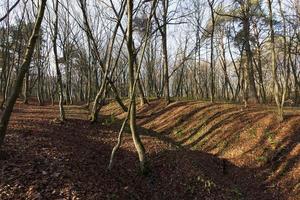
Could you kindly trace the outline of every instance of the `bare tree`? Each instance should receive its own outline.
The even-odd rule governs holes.
[[[136,71],[134,69],[133,35],[132,37],[133,29],[133,24],[132,26],[133,18],[133,0],[127,0],[127,40],[128,60],[129,82],[130,102],[127,115],[123,122],[122,126],[119,132],[118,141],[115,147],[113,148],[110,159],[108,169],[112,169],[114,155],[121,145],[122,141],[123,133],[125,126],[128,120],[129,120],[130,129],[132,134],[133,141],[139,157],[140,167],[142,174],[147,172],[145,149],[138,133],[136,129],[136,108],[135,95],[136,85],[138,81],[139,77],[140,71],[148,42],[149,38],[150,27],[150,23],[155,11],[157,4],[157,0],[153,0],[150,15],[147,22],[145,39],[141,54],[141,58]]]

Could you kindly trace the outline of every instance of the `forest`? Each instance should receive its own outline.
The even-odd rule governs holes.
[[[300,0],[0,0],[0,200],[27,199],[156,199],[259,200],[300,200]]]

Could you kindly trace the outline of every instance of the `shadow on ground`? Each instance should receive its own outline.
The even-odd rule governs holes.
[[[162,140],[179,149],[183,149],[187,150],[192,149],[209,153],[228,160],[243,169],[251,169],[250,174],[257,177],[259,183],[270,190],[278,196],[280,192],[283,199],[298,199],[300,192],[300,123],[300,114],[289,110],[283,123],[279,123],[271,107],[266,108],[259,106],[250,107],[246,109],[241,106],[230,104],[214,104],[199,102],[177,102],[167,105],[162,101],[151,101],[149,106],[139,107],[138,112],[138,121],[140,133]],[[108,114],[107,118],[114,116],[118,118],[124,117],[115,105],[110,105],[104,109],[103,113]],[[243,182],[238,184],[248,184],[252,179]],[[244,179],[242,175],[240,180]],[[242,186],[247,188],[247,185]]]
[[[193,151],[183,148],[169,137],[162,137],[160,133],[138,126],[138,131],[143,134],[143,140],[146,147],[151,170],[150,176],[141,176],[137,171],[138,162],[136,153],[130,135],[125,133],[123,146],[117,153],[113,170],[109,173],[106,169],[112,146],[116,143],[117,131],[120,126],[120,120],[103,116],[99,118],[107,122],[103,124],[99,123],[93,124],[80,118],[75,120],[76,113],[83,116],[85,112],[78,111],[75,107],[68,110],[68,114],[73,118],[64,123],[58,123],[52,120],[57,114],[57,110],[44,106],[42,112],[32,111],[35,107],[28,106],[24,107],[20,106],[13,116],[5,143],[0,156],[0,166],[1,170],[0,183],[0,199],[57,199],[61,198],[70,199],[193,199],[280,199],[280,194],[269,191],[265,186],[263,180],[255,175],[255,170],[248,168],[239,167],[228,161],[198,150]],[[34,128],[28,129],[21,127],[33,126]],[[27,116],[30,120],[26,120]]]

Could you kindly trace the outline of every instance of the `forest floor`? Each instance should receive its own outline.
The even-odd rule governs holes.
[[[151,171],[147,176],[139,174],[137,154],[132,143],[129,127],[125,128],[124,140],[121,148],[117,153],[112,171],[107,171],[107,167],[111,150],[116,143],[118,131],[125,115],[115,103],[111,103],[103,108],[99,122],[92,124],[88,121],[88,111],[80,106],[66,106],[66,112],[68,120],[62,124],[56,120],[58,113],[57,106],[38,106],[34,103],[27,105],[17,103],[15,107],[4,144],[0,154],[0,199],[127,199],[251,199],[255,200],[280,199],[300,199],[300,111],[290,108],[284,122],[278,123],[272,107],[263,106],[251,107],[244,109],[241,105],[187,101],[176,102],[166,105],[162,100],[156,100],[142,107],[138,106],[138,132],[142,135],[142,139],[146,149]]]

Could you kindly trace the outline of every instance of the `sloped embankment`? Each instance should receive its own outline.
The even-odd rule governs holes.
[[[35,104],[26,105],[18,103],[15,108],[10,123],[5,143],[0,152],[0,200],[31,199],[139,199],[145,200],[192,199],[210,200],[239,199],[255,200],[260,199],[268,200],[279,199],[281,195],[271,192],[263,185],[258,177],[254,177],[252,169],[239,167],[225,160],[199,150],[190,150],[182,148],[172,138],[160,133],[141,127],[139,132],[144,133],[143,142],[147,149],[147,156],[151,161],[150,165],[151,172],[146,176],[137,175],[137,166],[138,162],[134,146],[130,134],[124,134],[124,143],[116,155],[115,164],[111,172],[107,172],[107,166],[111,150],[115,144],[119,126],[119,121],[112,117],[104,119],[107,123],[91,123],[87,120],[89,112],[80,106],[65,106],[67,121],[61,123],[55,119],[59,114],[58,106],[39,106]],[[241,187],[241,181],[248,184]]]
[[[216,155],[221,158],[228,160],[238,167],[252,169],[255,176],[259,177],[264,185],[274,191],[281,192],[286,199],[297,199],[300,195],[300,112],[294,109],[288,109],[285,121],[281,123],[277,122],[273,107],[260,106],[250,107],[246,109],[239,105],[218,103],[212,104],[205,102],[188,101],[182,102],[175,102],[167,105],[162,101],[156,100],[147,105],[138,108],[138,124],[143,134],[151,135],[167,141],[171,141],[174,145],[191,150],[199,150]],[[114,102],[103,108],[102,114],[107,115],[112,115],[122,119],[125,116]],[[241,185],[249,183],[241,181]]]

